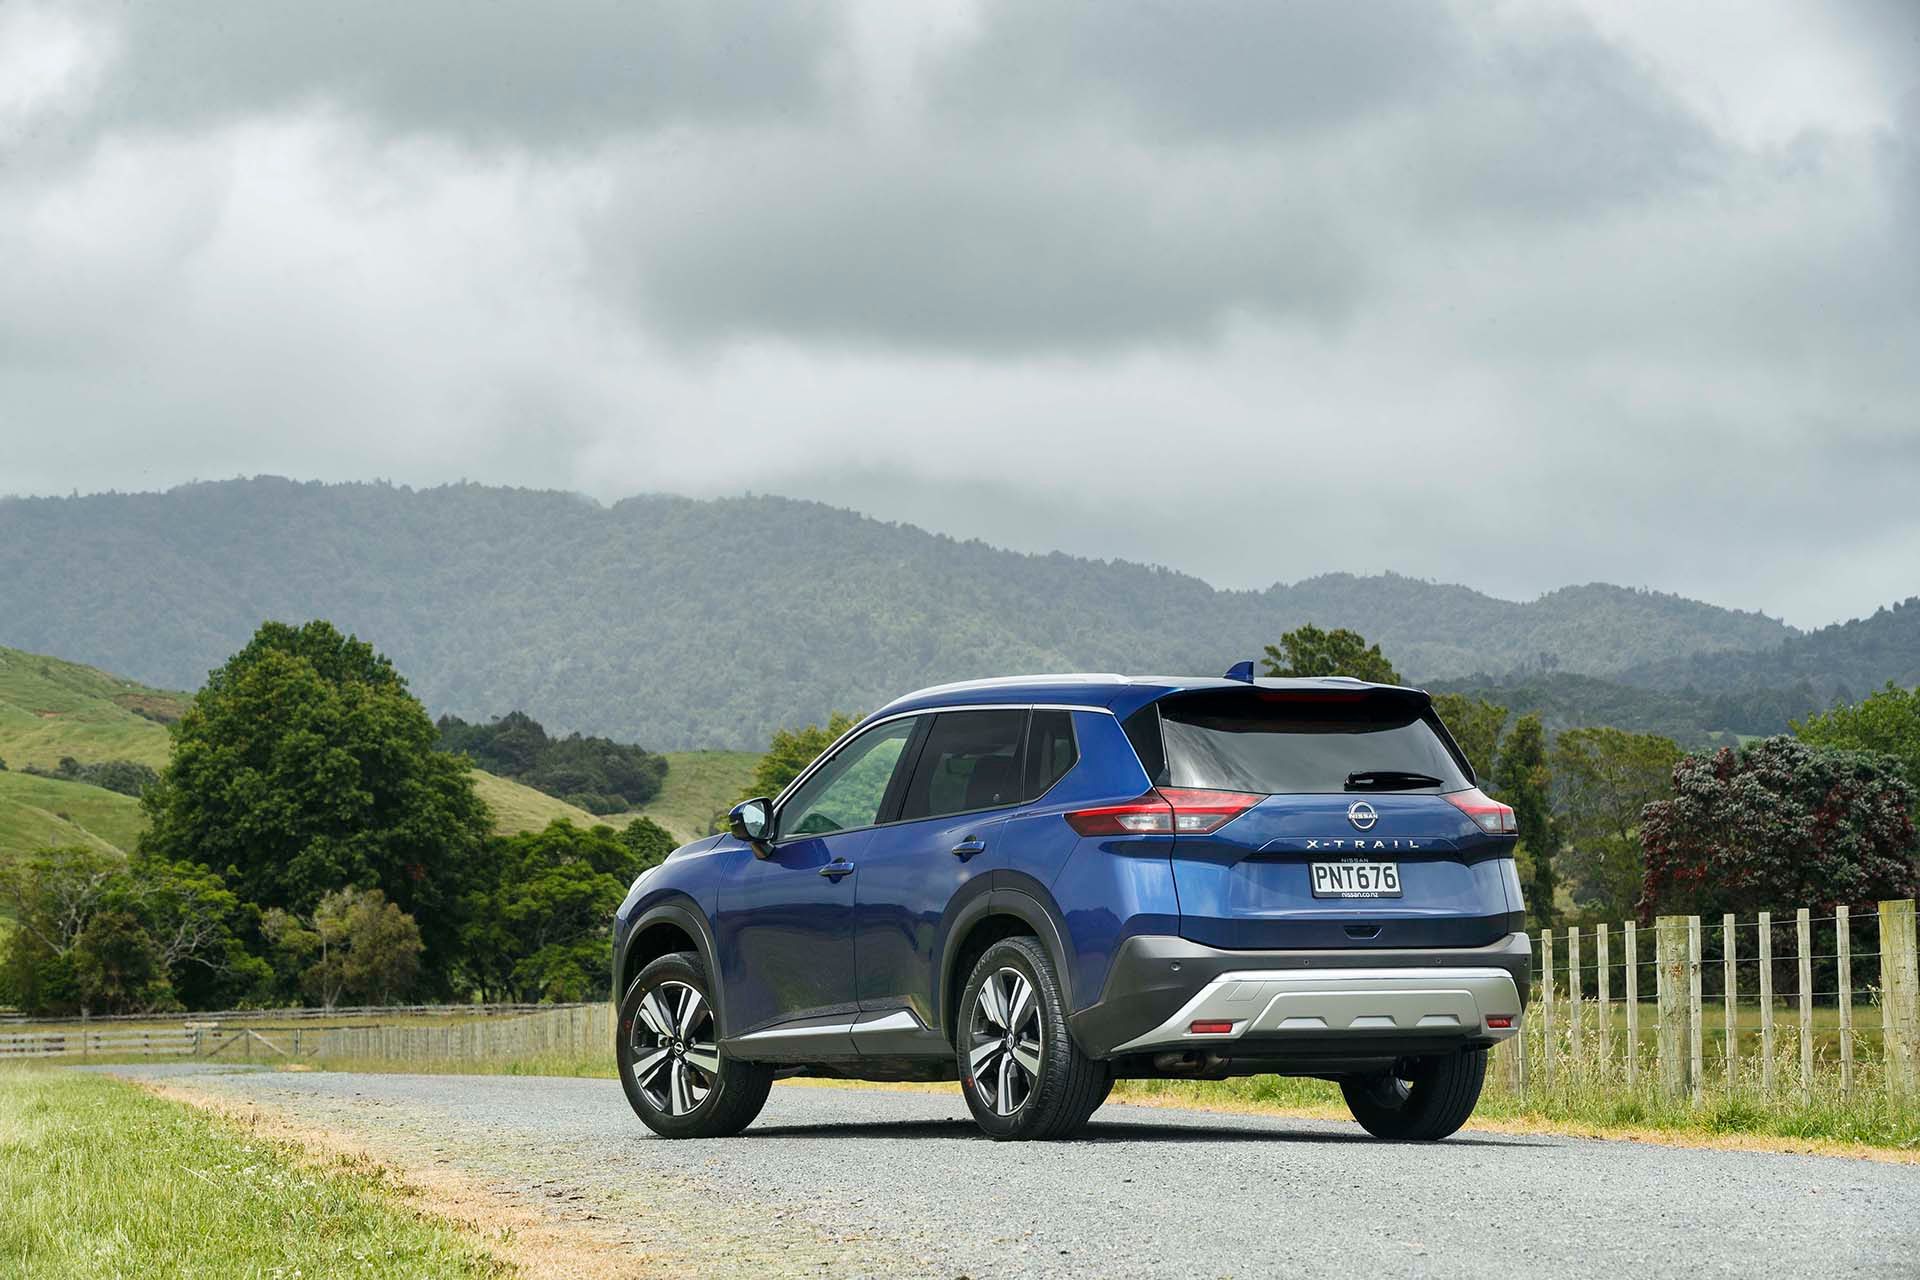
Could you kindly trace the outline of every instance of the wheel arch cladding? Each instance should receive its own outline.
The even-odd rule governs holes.
[[[707,977],[708,997],[714,1008],[717,1027],[723,1035],[725,1030],[725,1002],[710,933],[701,917],[685,903],[670,901],[653,906],[638,919],[629,934],[623,953],[615,999],[622,997],[640,970],[660,956],[676,952],[692,952],[698,955]]]
[[[950,1041],[957,1044],[960,996],[979,956],[995,943],[1007,937],[1022,936],[1035,938],[1052,963],[1056,978],[1071,1009],[1072,977],[1062,932],[1043,904],[1023,892],[997,889],[979,900],[980,906],[954,930],[954,943],[949,947],[943,975],[941,1021]]]

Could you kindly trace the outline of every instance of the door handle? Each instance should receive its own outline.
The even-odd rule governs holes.
[[[818,869],[819,874],[837,882],[841,878],[854,872],[855,865],[844,859],[836,859]]]
[[[986,845],[984,841],[975,837],[970,837],[954,847],[951,852],[963,861],[985,851]]]

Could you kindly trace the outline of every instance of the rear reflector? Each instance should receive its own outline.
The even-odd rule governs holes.
[[[1491,798],[1477,788],[1446,794],[1443,798],[1474,820],[1483,830],[1491,834],[1514,834],[1517,829],[1513,808]]]
[[[1196,789],[1162,788],[1149,791],[1134,801],[1068,812],[1064,819],[1082,836],[1141,834],[1207,834],[1217,830],[1265,797],[1258,794]]]
[[[1231,1033],[1234,1025],[1232,1021],[1195,1021],[1190,1026],[1190,1034],[1207,1035],[1222,1035]]]
[[[1514,1020],[1511,1015],[1490,1015],[1485,1018],[1486,1026],[1490,1029],[1511,1029]]]

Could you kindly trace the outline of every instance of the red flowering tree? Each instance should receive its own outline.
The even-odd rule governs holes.
[[[1817,748],[1785,735],[1682,759],[1673,769],[1674,797],[1646,805],[1640,827],[1646,866],[1640,908],[1644,919],[1657,914],[1710,914],[1866,903],[1916,894],[1914,796],[1897,760],[1879,753]]]

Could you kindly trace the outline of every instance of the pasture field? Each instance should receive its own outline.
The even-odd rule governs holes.
[[[704,836],[714,815],[730,809],[741,797],[761,756],[749,751],[701,750],[663,753],[670,766],[661,792],[653,801],[636,811],[666,828],[684,843]]]
[[[476,1242],[408,1206],[409,1189],[378,1163],[340,1158],[325,1163],[286,1143],[269,1140],[207,1113],[153,1097],[122,1081],[86,1073],[0,1067],[0,1236],[0,1272],[23,1279],[142,1275],[440,1277],[498,1277],[513,1273]]]
[[[137,799],[87,784],[39,777],[11,771],[0,774],[0,856],[47,846],[78,845],[129,852],[145,824]]]
[[[50,769],[65,755],[90,763],[121,758],[160,769],[167,761],[170,742],[163,722],[177,719],[187,705],[188,695],[158,690],[76,663],[0,647],[0,757],[15,771],[27,765]]]

